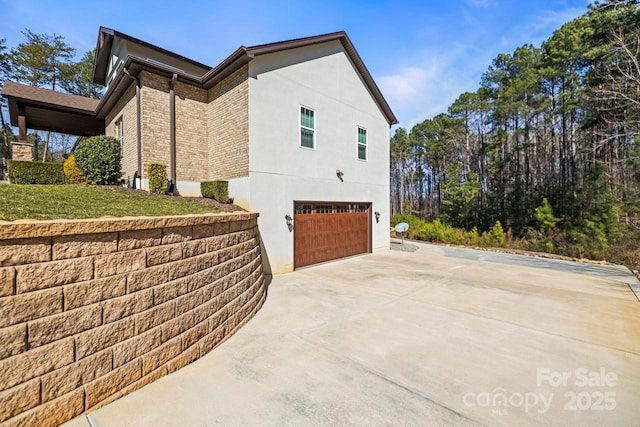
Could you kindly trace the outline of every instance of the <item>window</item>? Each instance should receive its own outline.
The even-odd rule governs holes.
[[[123,150],[123,120],[121,116],[116,122],[115,124],[116,128],[116,137],[120,142],[121,153]]]
[[[307,148],[315,149],[315,111],[305,107],[301,106],[300,109],[300,146]]]
[[[358,159],[363,160],[367,160],[367,130],[359,127],[358,130]]]
[[[313,205],[297,204],[295,207],[295,213],[296,215],[303,214],[311,214],[313,209]]]
[[[333,213],[333,205],[323,205],[319,204],[315,206],[316,212],[316,214],[329,214]]]
[[[113,65],[110,69],[110,71],[107,78],[107,82],[105,86],[109,86],[118,74],[119,72],[123,67],[124,61],[120,58],[114,56],[112,59]]]

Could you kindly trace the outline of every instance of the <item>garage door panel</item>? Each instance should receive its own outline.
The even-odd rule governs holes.
[[[294,224],[294,267],[300,267],[363,253],[370,252],[370,204],[356,203],[302,202],[296,202]]]

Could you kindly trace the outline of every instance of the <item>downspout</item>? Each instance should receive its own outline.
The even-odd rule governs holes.
[[[136,77],[137,84],[136,85],[136,99],[137,121],[137,165],[138,177],[136,178],[135,189],[141,189],[142,163],[142,148],[141,125],[141,88],[142,84],[140,79]]]
[[[122,70],[130,77],[136,81],[136,128],[137,150],[137,170],[134,176],[134,185],[136,189],[141,189],[142,163],[142,152],[141,129],[141,80],[136,76],[131,75],[128,69],[126,67]]]
[[[171,80],[170,89],[170,169],[170,181],[167,187],[167,191],[170,195],[174,193],[176,182],[176,126],[175,119],[176,121],[175,98],[175,85],[178,75],[174,73]]]

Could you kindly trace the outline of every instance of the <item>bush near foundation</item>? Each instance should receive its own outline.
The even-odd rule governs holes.
[[[161,194],[165,194],[167,190],[167,178],[166,165],[162,164],[155,163],[151,163],[147,165],[147,171],[149,182],[149,190],[154,193]]]
[[[121,176],[121,152],[120,141],[115,138],[102,135],[92,137],[80,142],[74,151],[76,163],[85,175],[89,183],[101,185],[117,184]]]
[[[13,184],[64,184],[67,182],[63,170],[63,165],[58,163],[8,160],[7,167],[9,181]]]
[[[228,195],[228,181],[218,180],[214,181],[209,181],[201,182],[201,193],[203,197],[208,198],[212,198],[221,203],[230,203],[231,201]]]
[[[63,171],[69,184],[87,184],[88,182],[87,178],[82,171],[77,165],[75,159],[75,155],[71,154],[65,161],[63,164]]]

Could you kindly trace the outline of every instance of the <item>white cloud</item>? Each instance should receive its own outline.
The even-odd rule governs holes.
[[[571,21],[584,13],[586,9],[580,8],[568,8],[561,10],[545,10],[532,16],[525,26],[521,30],[528,43],[538,46],[552,35],[553,32],[559,29],[563,25]]]
[[[423,51],[418,58],[406,59],[414,65],[397,68],[396,72],[385,76],[377,77],[376,80],[390,105],[400,122],[400,126],[409,129],[416,124],[441,113],[446,113],[450,105],[465,91],[476,91],[479,80],[478,67],[469,60],[469,54],[467,50],[462,48],[449,47],[448,51]]]
[[[379,82],[382,87],[384,92],[389,94],[390,98],[396,101],[411,99],[417,97],[433,79],[437,73],[435,65],[431,65],[428,69],[414,66],[401,69],[395,74],[386,76],[379,78]]]
[[[489,8],[498,6],[498,0],[464,0],[467,8],[476,7],[476,11],[462,9],[459,17],[460,21],[448,38],[439,38],[432,35],[422,38],[422,46],[400,58],[394,58],[398,65],[395,69],[376,79],[381,89],[400,122],[400,126],[409,129],[416,124],[441,113],[446,113],[450,105],[464,92],[473,92],[478,89],[482,75],[499,53],[511,53],[517,47],[527,43],[538,46],[551,35],[553,31],[585,12],[583,7],[569,7],[565,8],[548,6],[526,15],[515,25],[497,25],[490,9],[481,14],[478,8]]]
[[[427,117],[416,117],[421,113],[419,110],[432,103],[433,83],[439,79],[439,73],[435,64],[431,64],[425,67],[412,66],[399,69],[396,73],[378,78],[377,80],[381,89],[401,123],[400,125],[408,129],[416,123],[425,119]]]

